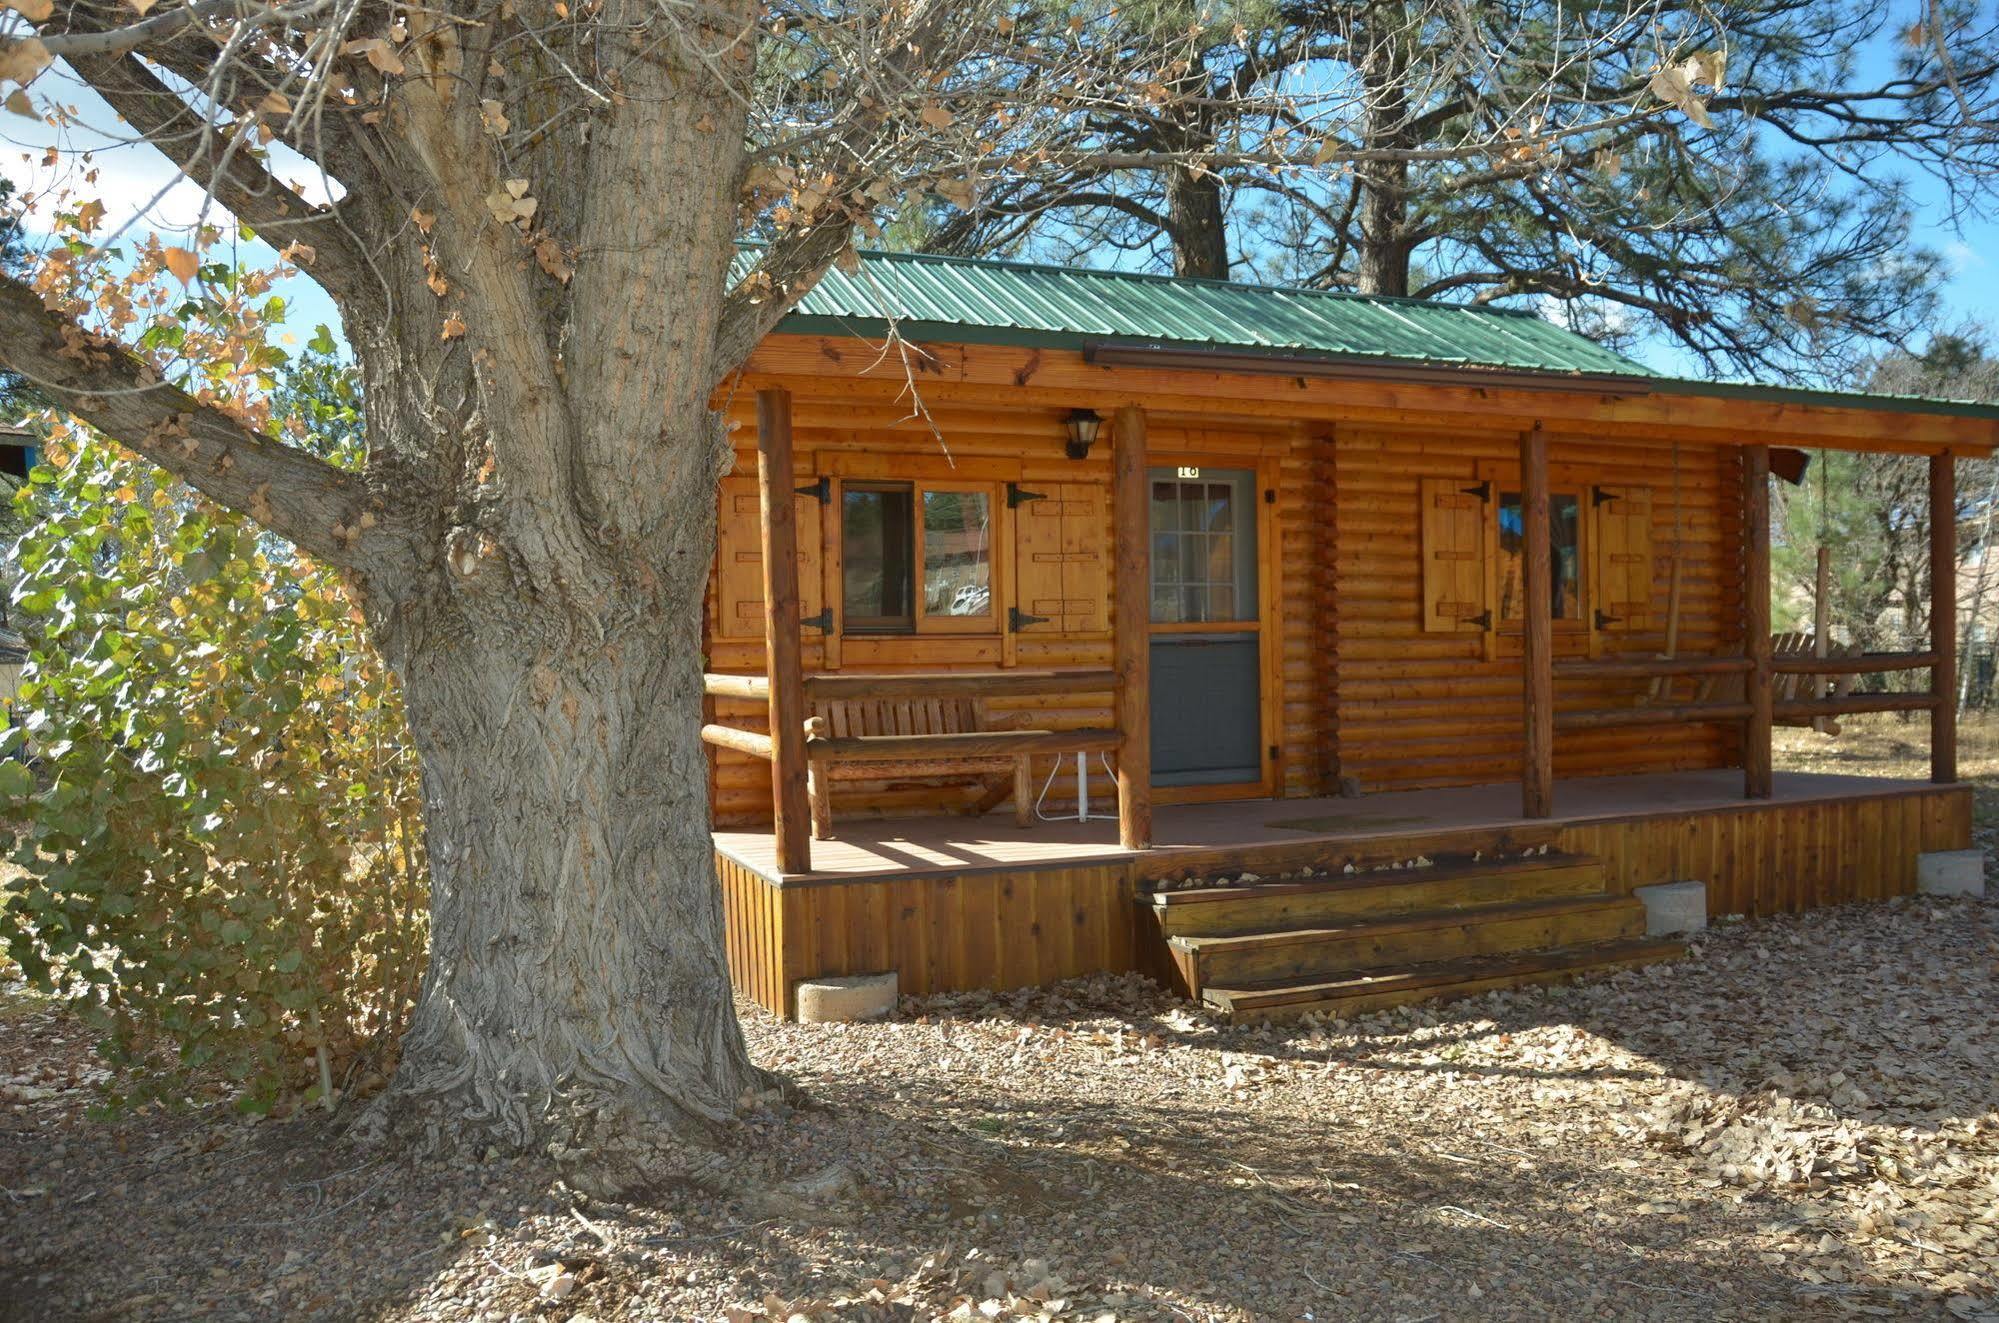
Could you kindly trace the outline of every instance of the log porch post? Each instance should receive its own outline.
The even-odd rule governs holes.
[[[1553,813],[1553,777],[1552,562],[1549,483],[1546,434],[1538,426],[1521,434],[1520,453],[1524,554],[1523,704],[1524,728],[1522,787],[1523,817],[1544,819]]]
[[[1956,752],[1958,688],[1957,659],[1956,511],[1954,456],[1946,450],[1929,458],[1929,495],[1931,586],[1931,648],[1937,659],[1931,671],[1931,742],[1932,780],[1941,784],[1957,781]]]
[[[1748,445],[1743,450],[1744,594],[1745,654],[1751,664],[1746,680],[1750,716],[1745,721],[1743,753],[1745,798],[1770,799],[1773,787],[1772,757],[1773,687],[1771,626],[1771,531],[1769,505],[1769,448],[1765,445]]]
[[[1115,717],[1120,739],[1117,767],[1120,843],[1124,849],[1149,849],[1152,841],[1150,769],[1149,642],[1150,605],[1149,516],[1146,419],[1142,408],[1126,405],[1115,412],[1113,432],[1114,605]]]
[[[762,565],[766,621],[765,633],[776,863],[781,874],[811,871],[810,818],[805,751],[805,705],[801,655],[801,635],[790,391],[771,387],[757,392],[757,431]]]

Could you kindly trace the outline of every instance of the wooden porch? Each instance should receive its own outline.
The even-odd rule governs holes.
[[[1706,881],[1711,914],[1764,914],[1913,893],[1918,853],[1968,847],[1972,836],[1969,786],[1811,773],[1775,772],[1768,797],[1745,801],[1739,769],[1563,779],[1547,817],[1523,816],[1518,783],[1392,792],[1361,797],[1238,801],[1156,807],[1151,849],[1121,846],[1116,821],[1043,821],[1024,829],[998,817],[923,817],[843,822],[837,839],[816,842],[812,872],[781,874],[771,832],[721,831],[714,836],[728,914],[731,967],[739,987],[775,1013],[790,1013],[792,987],[801,979],[896,970],[906,993],[1023,986],[1093,973],[1137,970],[1176,983],[1171,956],[1139,898],[1164,883],[1190,884],[1252,872],[1266,879],[1308,870],[1331,877],[1414,861],[1493,859],[1542,849],[1594,863],[1604,893],[1625,898],[1636,887],[1691,878]],[[1417,883],[1426,869],[1400,875]]]

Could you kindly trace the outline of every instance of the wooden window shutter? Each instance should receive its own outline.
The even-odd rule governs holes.
[[[1015,543],[1015,613],[1010,617],[1018,633],[1100,633],[1108,630],[1109,536],[1105,488],[1100,484],[1033,482],[1014,483],[1011,496]]]
[[[1594,583],[1586,586],[1594,605],[1594,623],[1599,630],[1630,632],[1650,629],[1655,569],[1652,542],[1653,503],[1651,489],[1625,486],[1598,486],[1591,489]]]
[[[758,483],[754,473],[733,473],[721,480],[715,608],[715,635],[722,638],[763,638],[764,616]],[[815,495],[801,494],[794,497],[797,522],[801,616],[808,620],[822,612],[824,595],[820,562],[823,507]]]
[[[1426,632],[1483,632],[1491,627],[1492,616],[1487,599],[1487,520],[1492,517],[1491,485],[1466,479],[1423,479],[1421,485],[1420,541],[1422,561],[1423,625]]]

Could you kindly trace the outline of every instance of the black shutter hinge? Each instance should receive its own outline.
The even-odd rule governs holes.
[[[1008,619],[1008,626],[1009,632],[1018,632],[1029,625],[1048,622],[1051,618],[1024,613],[1016,606],[1009,608]]]
[[[1275,505],[1277,502],[1277,494],[1275,489],[1266,489],[1264,493],[1264,500],[1267,505]]]
[[[1490,630],[1492,626],[1492,611],[1488,609],[1473,616],[1465,618],[1467,622],[1477,626],[1482,630]]]
[[[833,628],[833,609],[829,606],[824,608],[814,616],[801,618],[800,623],[802,627],[810,626],[824,632],[830,633]]]
[[[1007,487],[1007,507],[1012,510],[1029,501],[1047,499],[1047,494],[1025,490],[1018,483],[1008,482]]]
[[[1461,493],[1477,496],[1482,502],[1490,502],[1492,483],[1488,480],[1461,489]]]
[[[1614,624],[1622,623],[1623,618],[1609,615],[1599,608],[1594,610],[1594,629],[1603,630]]]
[[[1268,745],[1268,754],[1270,759],[1274,762],[1280,758],[1280,747],[1275,744]]]
[[[830,478],[822,475],[812,483],[795,487],[796,494],[811,496],[823,505],[829,504],[831,499]]]
[[[1599,507],[1617,500],[1619,496],[1608,492],[1602,486],[1592,486],[1592,507]]]

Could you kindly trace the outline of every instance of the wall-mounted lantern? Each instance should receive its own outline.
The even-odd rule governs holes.
[[[1072,460],[1085,460],[1101,428],[1101,419],[1095,410],[1077,407],[1070,412],[1066,422],[1068,438],[1065,444],[1065,453]]]

